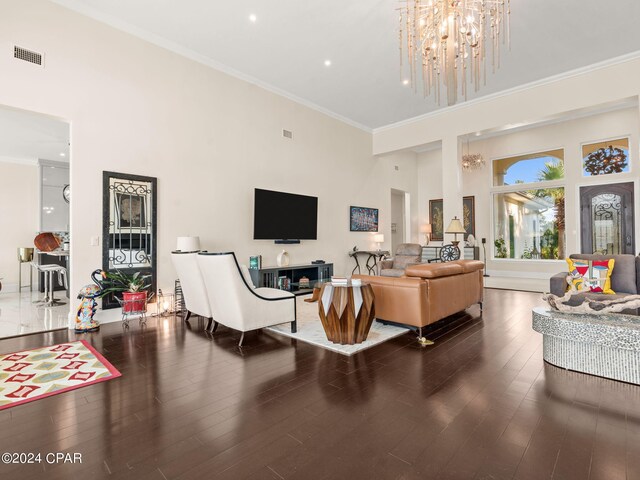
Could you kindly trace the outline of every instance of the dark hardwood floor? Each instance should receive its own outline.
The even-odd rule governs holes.
[[[134,321],[129,332],[117,324],[103,325],[101,332],[77,337],[86,339],[124,374],[121,378],[0,411],[0,452],[81,452],[83,464],[0,465],[0,478],[33,479],[291,479],[640,479],[640,387],[561,370],[542,362],[540,335],[531,330],[531,307],[542,302],[539,294],[487,289],[483,317],[476,308],[429,332],[436,345],[421,348],[413,335],[406,334],[350,358],[283,337],[265,333],[249,333],[241,350],[236,346],[240,334],[221,327],[213,337],[202,332],[205,323],[192,320],[189,328],[176,319],[151,319],[143,330]],[[4,353],[76,339],[72,332],[60,331],[0,341],[0,352]]]

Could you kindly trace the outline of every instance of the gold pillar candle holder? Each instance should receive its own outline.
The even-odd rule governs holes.
[[[18,248],[18,259],[20,263],[25,263],[30,262],[33,260],[34,254],[34,248],[30,247],[21,247],[23,248]]]
[[[17,251],[19,266],[18,290],[19,292],[24,288],[28,287],[31,292],[33,285],[33,272],[31,267],[29,267],[29,285],[22,285],[22,265],[25,263],[29,263],[33,261],[34,255],[34,247],[20,247]]]

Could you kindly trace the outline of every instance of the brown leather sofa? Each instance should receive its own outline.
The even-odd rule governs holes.
[[[359,278],[372,285],[375,296],[375,310],[377,319],[418,327],[421,337],[421,328],[463,310],[479,302],[482,309],[483,291],[483,262],[475,260],[459,260],[445,263],[412,265],[406,268],[405,276],[396,278],[378,276],[354,275],[353,278]]]

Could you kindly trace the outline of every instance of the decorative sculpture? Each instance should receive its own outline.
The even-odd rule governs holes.
[[[475,247],[477,243],[477,242],[473,234],[469,234],[466,241],[466,246],[469,247]]]
[[[278,254],[276,264],[277,262],[277,266],[281,267],[285,267],[289,265],[290,259],[288,251],[282,250],[282,252]]]
[[[564,296],[560,297],[549,293],[543,294],[543,298],[551,307],[554,310],[566,313],[600,314],[605,313],[619,313],[624,310],[640,308],[640,295],[629,295],[622,298],[601,301],[590,299],[586,297],[582,298],[580,303],[573,305],[569,303],[573,296],[582,292],[577,290],[572,281],[573,277],[569,274],[566,279],[570,287]]]
[[[80,289],[77,298],[83,300],[78,308],[75,321],[75,333],[83,333],[97,331],[100,325],[94,318],[97,305],[96,299],[103,295],[104,286],[102,282],[96,278],[99,274],[103,279],[102,270],[98,269],[90,274],[94,284],[89,284]]]

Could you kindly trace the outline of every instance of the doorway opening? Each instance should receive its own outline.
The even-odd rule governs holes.
[[[70,184],[69,174],[70,144],[70,128],[67,122],[45,115],[0,105],[0,230],[3,234],[0,239],[0,338],[68,327],[69,300]]]
[[[410,193],[401,190],[391,189],[391,250],[392,256],[400,244],[406,243],[411,236],[410,227]]]

